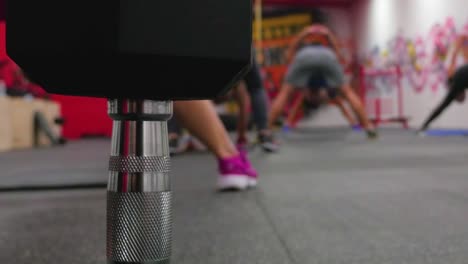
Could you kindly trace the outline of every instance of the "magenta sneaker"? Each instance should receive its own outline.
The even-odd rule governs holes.
[[[218,179],[218,186],[219,190],[223,191],[232,190],[239,191],[247,189],[249,181],[249,177],[246,171],[247,171],[246,166],[240,155],[238,156],[226,159],[218,159],[219,173],[220,175]]]
[[[237,148],[240,154],[240,157],[245,167],[245,172],[248,177],[248,187],[256,187],[258,183],[258,172],[254,169],[249,160],[247,151],[245,145],[243,145],[237,144]]]

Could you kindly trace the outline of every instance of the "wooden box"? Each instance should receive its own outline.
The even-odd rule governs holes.
[[[58,103],[41,99],[10,98],[6,107],[10,111],[5,111],[8,115],[9,122],[11,125],[12,149],[26,149],[35,147],[34,123],[34,119],[36,112],[40,112],[46,120],[55,137],[60,137],[61,133],[61,126],[54,123],[56,118],[60,117],[60,106]],[[41,129],[38,135],[38,146],[49,146],[53,143],[51,141]]]
[[[34,105],[33,100],[30,100],[22,98],[11,98],[9,100],[10,118],[13,135],[13,149],[23,149],[32,148],[34,143],[34,126],[33,122],[34,114]]]
[[[13,147],[13,134],[11,121],[10,108],[10,100],[8,97],[4,96],[0,96],[0,152],[10,151]]]

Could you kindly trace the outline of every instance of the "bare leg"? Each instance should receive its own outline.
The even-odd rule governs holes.
[[[216,112],[214,107],[211,101],[201,100],[197,101],[178,101],[174,103],[174,111],[177,116],[177,118],[187,130],[201,141],[219,158],[228,158],[240,155],[232,142]]]
[[[249,118],[250,101],[250,97],[247,90],[246,85],[243,80],[234,90],[234,94],[239,106],[239,113],[237,129],[238,135],[238,142],[243,143],[247,142],[247,129]]]
[[[278,117],[282,112],[284,108],[284,107],[289,99],[290,95],[294,90],[294,88],[292,85],[285,83],[282,87],[278,95],[275,99],[272,104],[270,113],[268,121],[268,125],[270,129],[272,129],[274,125],[274,123]]]
[[[334,102],[341,112],[347,121],[349,122],[350,126],[355,126],[359,124],[352,115],[349,110],[344,103],[342,98],[338,97],[334,100]]]
[[[288,115],[287,124],[288,126],[292,127],[293,124],[296,119],[297,114],[304,101],[305,97],[304,93],[302,92],[301,92],[294,102]]]
[[[347,84],[342,87],[342,91],[344,98],[348,101],[361,124],[366,131],[370,131],[374,130],[374,128],[368,117],[368,116],[360,99],[352,89],[350,85]]]

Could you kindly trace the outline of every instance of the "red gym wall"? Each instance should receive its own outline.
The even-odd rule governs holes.
[[[98,135],[111,136],[112,126],[112,121],[107,115],[107,103],[105,99],[94,98],[76,97],[53,95],[51,98],[61,104],[62,114],[66,121],[63,127],[63,136],[69,139],[77,139],[83,136],[92,135]],[[5,32],[5,0],[0,0],[0,59],[6,57]]]

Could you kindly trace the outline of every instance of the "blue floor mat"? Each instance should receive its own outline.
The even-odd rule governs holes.
[[[434,130],[430,130],[426,131],[426,135],[429,136],[436,136],[440,137],[451,136],[468,136],[468,130],[458,129],[460,130],[452,129],[432,129]]]

